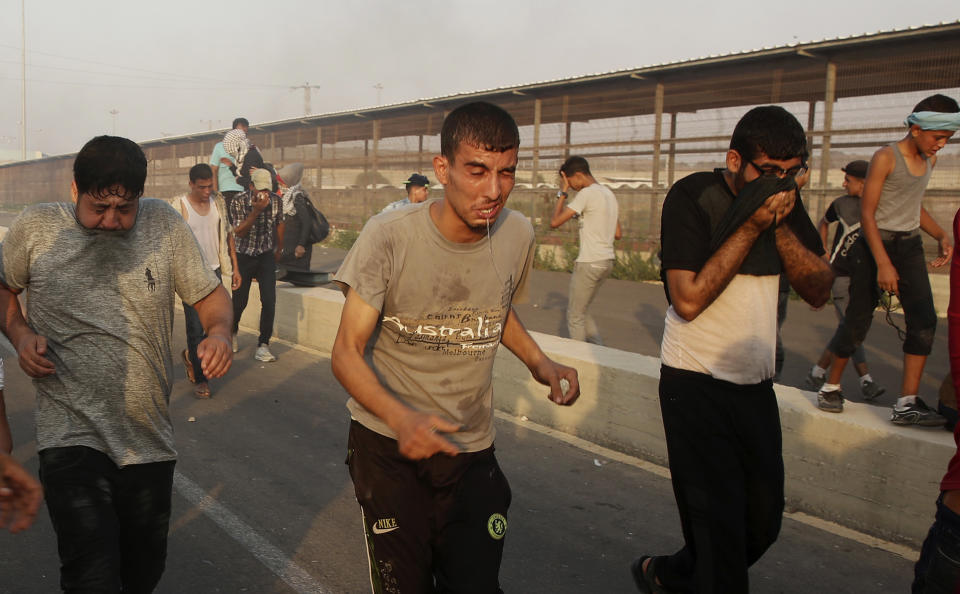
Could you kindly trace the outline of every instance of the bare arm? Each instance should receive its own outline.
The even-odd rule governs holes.
[[[614,238],[616,240],[618,240],[622,238],[622,232],[620,224],[618,219],[616,226]]]
[[[824,251],[829,253],[828,240],[829,227],[829,223],[824,216],[818,223],[818,232],[820,236]]]
[[[697,272],[679,269],[668,269],[666,276],[669,293],[674,310],[683,320],[692,321],[701,314],[723,291],[735,275],[760,233],[772,224],[786,215],[792,209],[795,196],[795,191],[774,194],[755,212],[753,216],[731,235]]]
[[[230,232],[228,236],[228,242],[232,264],[233,274],[232,273],[231,286],[232,290],[237,290],[240,286],[242,282],[242,277],[239,270],[239,266],[237,257],[233,232]]]
[[[11,432],[6,412],[3,390],[0,388],[0,454],[7,454],[11,453],[13,445]]]
[[[550,222],[551,228],[557,228],[572,218],[577,214],[574,210],[565,205],[566,198],[562,196],[556,199],[555,209]]]
[[[0,529],[9,525],[9,531],[15,533],[27,529],[33,522],[43,497],[42,488],[38,481],[28,474],[26,470],[7,454],[0,452]]]
[[[222,377],[229,369],[232,363],[232,347],[231,343],[232,321],[233,317],[231,300],[223,286],[218,284],[215,290],[192,306],[197,312],[207,338],[200,342],[197,348],[197,354],[206,377],[215,378]]]
[[[218,175],[219,165],[215,164],[209,164],[213,174],[212,181],[213,185],[212,189],[213,193],[219,193],[218,180]]]
[[[950,261],[953,252],[950,238],[921,205],[920,220],[920,228],[935,239],[938,243],[938,257],[930,264],[935,267],[941,267]]]
[[[785,269],[786,274],[791,285],[804,300],[815,307],[820,307],[827,302],[834,276],[830,265],[804,246],[788,226],[783,225],[776,228],[776,245]]]
[[[380,312],[368,304],[351,288],[347,293],[338,331],[331,354],[331,364],[334,375],[352,397],[373,414],[385,422],[396,433],[400,454],[411,459],[424,459],[440,452],[453,456],[461,452],[456,446],[437,432],[452,433],[460,430],[460,426],[437,416],[419,412],[408,407],[387,390],[379,381],[363,356],[366,345],[379,320]]]
[[[38,335],[27,324],[15,293],[0,283],[0,329],[7,337],[17,351],[19,365],[30,377],[38,378],[53,374],[55,370],[53,363],[46,357],[47,345],[46,338]]]
[[[871,160],[861,200],[861,228],[863,236],[870,249],[878,269],[877,278],[880,289],[898,293],[898,276],[883,246],[875,216],[883,186],[884,180],[892,172],[894,164],[894,156],[890,147],[884,147],[876,152]]]
[[[547,357],[526,330],[513,308],[511,306],[506,320],[500,342],[505,346],[527,366],[534,378],[540,383],[549,387],[550,391],[548,396],[554,403],[562,405],[571,405],[576,401],[580,394],[579,384],[577,371],[573,368],[559,364]],[[566,393],[561,390],[560,379],[566,379],[569,383],[569,387]]]

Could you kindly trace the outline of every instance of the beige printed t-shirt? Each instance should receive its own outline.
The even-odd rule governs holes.
[[[380,311],[380,319],[366,347],[365,358],[383,385],[408,406],[463,425],[464,430],[447,436],[465,451],[479,451],[493,444],[492,405],[492,366],[506,318],[513,301],[522,302],[526,297],[526,284],[532,264],[535,245],[533,227],[522,214],[505,209],[490,230],[490,238],[467,244],[453,243],[443,237],[429,216],[430,200],[419,205],[382,213],[370,219],[333,279],[345,289],[348,285],[368,304]],[[364,426],[383,435],[397,438],[388,425],[351,398],[347,404],[352,416]]]

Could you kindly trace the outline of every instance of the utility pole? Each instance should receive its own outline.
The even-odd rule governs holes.
[[[379,82],[374,85],[373,84],[373,88],[377,90],[377,106],[381,105],[382,90],[384,89],[384,86],[380,83]]]
[[[26,70],[26,40],[25,17],[25,0],[21,0],[21,7],[22,45],[22,61],[21,68],[22,88],[21,99],[22,103],[21,116],[21,132],[20,136],[21,142],[21,159],[26,161],[26,78],[25,74]]]
[[[113,123],[113,129],[112,133],[115,137],[117,134],[117,122],[118,118],[119,110],[114,108],[108,112],[112,115]]]
[[[293,86],[290,87],[291,90],[302,89],[304,90],[304,116],[308,116],[312,113],[311,104],[311,89],[320,89],[320,85],[311,85],[306,81],[303,85]]]

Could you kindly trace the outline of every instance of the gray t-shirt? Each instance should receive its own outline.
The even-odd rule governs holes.
[[[190,306],[212,292],[219,284],[215,275],[203,262],[199,247],[189,227],[171,206],[160,200],[140,199],[136,225],[126,232],[88,230],[78,223],[72,203],[53,203],[30,206],[15,219],[1,247],[0,281],[13,289],[28,289],[27,322],[36,333],[47,338],[47,356],[57,368],[53,375],[33,380],[37,390],[37,450],[68,446],[87,446],[107,454],[118,466],[176,459],[168,407],[172,381],[171,338],[176,293]]]
[[[504,209],[490,230],[491,238],[468,244],[453,243],[442,236],[430,217],[429,207],[436,200],[379,214],[368,221],[334,278],[340,285],[352,287],[359,297],[381,313],[364,355],[382,384],[408,406],[463,425],[464,429],[448,437],[466,451],[479,451],[493,444],[492,405],[492,367],[506,317],[513,301],[523,302],[535,247],[533,227],[522,214]],[[347,405],[354,419],[370,429],[388,437],[397,438],[388,425],[351,398]]]

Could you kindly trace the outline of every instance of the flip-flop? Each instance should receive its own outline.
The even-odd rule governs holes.
[[[185,368],[186,374],[187,379],[192,383],[196,383],[193,366],[189,358],[188,350],[184,349],[181,354]]]
[[[212,394],[211,390],[208,383],[204,382],[197,385],[195,389],[195,397],[202,399],[207,399],[211,398]]]

